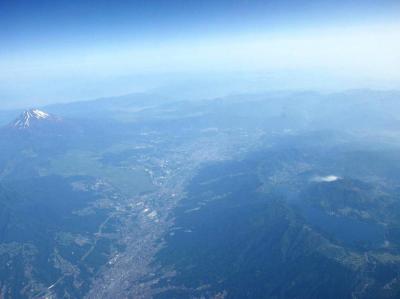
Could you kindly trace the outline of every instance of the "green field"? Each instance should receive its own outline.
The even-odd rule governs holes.
[[[50,167],[42,172],[42,174],[47,175],[53,174],[67,176],[85,175],[104,179],[118,189],[125,195],[130,196],[146,192],[150,192],[154,190],[154,186],[151,181],[149,174],[142,167],[135,167],[134,165],[121,167],[104,165],[100,162],[99,156],[91,152],[83,151],[71,151],[60,157],[51,160]]]

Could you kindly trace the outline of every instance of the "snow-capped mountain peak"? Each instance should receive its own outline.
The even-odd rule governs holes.
[[[14,121],[13,125],[15,128],[22,129],[30,128],[34,123],[45,120],[49,120],[53,118],[51,115],[45,112],[38,109],[31,109],[25,111]]]

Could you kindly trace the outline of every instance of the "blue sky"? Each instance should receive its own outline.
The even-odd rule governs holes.
[[[85,0],[73,1],[0,0],[0,108],[13,106],[73,100],[128,92],[155,87],[159,84],[166,84],[163,75],[173,74],[179,81],[179,74],[210,74],[236,73],[289,72],[324,73],[339,77],[346,74],[356,86],[364,87],[373,82],[374,86],[395,87],[400,79],[398,72],[400,45],[400,1],[383,1],[357,0],[350,1],[226,0],[199,0],[89,1]]]
[[[145,40],[190,37],[194,34],[209,34],[262,31],[289,29],[294,26],[316,26],[350,22],[355,23],[367,22],[371,19],[384,21],[398,17],[400,6],[399,1],[387,0],[378,1],[364,0],[343,1],[267,0],[171,0],[115,1],[61,0],[57,1],[15,0],[1,0],[0,5],[0,32],[2,41],[7,42],[6,47],[2,47],[1,51],[17,50],[21,48],[31,48],[69,46],[79,47],[76,43],[118,42],[119,39]]]

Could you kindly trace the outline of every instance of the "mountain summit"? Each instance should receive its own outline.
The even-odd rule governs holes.
[[[59,119],[54,116],[38,109],[31,109],[23,112],[11,125],[13,127],[19,129],[27,129],[37,125],[37,124],[50,121],[56,121]]]

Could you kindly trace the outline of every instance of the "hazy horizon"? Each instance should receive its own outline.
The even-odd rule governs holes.
[[[378,5],[372,1],[255,1],[204,1],[200,3],[175,0],[171,1],[131,1],[109,4],[103,0],[94,4],[89,1],[36,1],[28,3],[21,1],[3,1],[0,5],[0,38],[3,45],[0,49],[0,86],[1,108],[20,107],[81,100],[137,92],[147,92],[196,88],[200,85],[217,95],[224,91],[228,93],[283,89],[341,90],[357,88],[400,89],[400,4],[396,1],[381,1]]]

